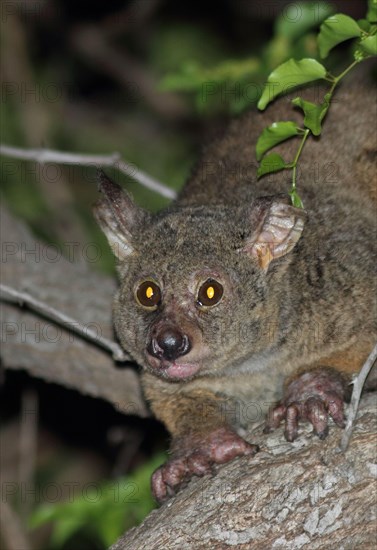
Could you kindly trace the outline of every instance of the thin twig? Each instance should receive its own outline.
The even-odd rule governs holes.
[[[354,386],[350,404],[346,426],[340,444],[340,450],[344,452],[347,449],[352,433],[360,399],[363,387],[366,379],[377,358],[377,344],[376,344],[363,366],[360,372],[353,382]]]
[[[41,301],[36,299],[27,293],[19,291],[6,285],[0,284],[0,298],[6,301],[17,304],[21,307],[26,306],[73,332],[103,348],[112,352],[113,360],[120,361],[129,361],[133,359],[115,342],[98,334],[98,333],[65,314],[57,310],[53,307]]]
[[[39,407],[38,394],[34,388],[27,388],[23,390],[21,397],[21,411],[19,423],[19,472],[18,479],[20,487],[24,486],[33,491],[35,487],[35,481],[38,442],[38,425]],[[20,518],[23,524],[27,526],[32,508],[32,503],[30,499],[25,498],[21,498],[19,505]]]
[[[112,43],[98,25],[84,24],[77,27],[70,33],[69,42],[72,47],[86,62],[94,66],[104,74],[116,81],[130,93],[132,101],[141,101],[148,104],[153,110],[165,118],[169,118],[175,121],[188,115],[187,105],[182,97],[171,91],[160,91],[156,77],[124,48],[120,49]]]
[[[174,199],[177,195],[175,191],[150,176],[122,159],[118,153],[114,153],[110,155],[101,155],[81,154],[45,149],[24,149],[3,144],[0,144],[0,154],[9,157],[41,163],[55,163],[73,165],[102,166],[110,166],[116,168],[121,172],[132,178],[143,186],[167,198]]]

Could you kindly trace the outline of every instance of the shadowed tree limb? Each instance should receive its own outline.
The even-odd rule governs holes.
[[[22,309],[18,305],[1,302],[2,330],[1,362],[4,369],[25,369],[30,375],[74,389],[82,393],[107,400],[123,413],[144,416],[149,414],[142,395],[138,374],[135,367],[129,364],[116,365],[108,352],[77,335],[70,330],[32,312]],[[1,281],[3,285],[18,289],[59,312],[63,312],[73,319],[79,319],[86,332],[89,328],[109,341],[114,341],[111,307],[117,284],[113,278],[97,273],[86,264],[73,262],[57,253],[56,249],[34,238],[27,227],[1,208]]]
[[[9,302],[17,304],[21,307],[25,306],[62,326],[101,347],[110,351],[115,361],[131,361],[132,359],[129,354],[125,353],[121,347],[115,342],[103,337],[97,332],[88,327],[83,325],[78,321],[48,305],[36,299],[27,293],[19,291],[6,285],[0,284],[0,299]]]

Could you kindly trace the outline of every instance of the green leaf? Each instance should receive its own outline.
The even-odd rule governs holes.
[[[318,105],[298,97],[292,100],[292,103],[296,106],[300,107],[304,113],[304,125],[311,130],[312,134],[316,136],[320,135],[321,131],[321,123],[326,114],[330,104],[331,93],[324,96],[324,102]]]
[[[281,156],[275,153],[271,153],[263,158],[257,171],[257,177],[259,178],[264,175],[270,173],[276,172],[281,170],[285,168],[286,164]]]
[[[54,525],[51,537],[51,542],[54,547],[60,547],[72,537],[76,533],[82,528],[81,519],[72,518],[70,519],[61,519]]]
[[[360,19],[356,21],[358,25],[361,29],[363,31],[366,33],[369,33],[371,27],[371,23],[366,19]]]
[[[286,140],[298,134],[299,130],[294,122],[286,121],[288,122],[275,122],[269,127],[264,129],[260,135],[257,141],[256,148],[256,157],[259,162],[264,154],[270,149],[281,142]]]
[[[261,97],[258,103],[258,108],[264,110],[268,104],[277,96],[282,93],[289,91],[293,88],[318,79],[325,78],[326,74],[326,68],[314,59],[307,58],[298,61],[291,59],[277,67],[269,76]]]
[[[291,198],[292,205],[298,208],[304,208],[303,202],[302,201],[296,190],[297,189],[292,189],[289,194]]]
[[[367,19],[372,23],[376,23],[377,21],[377,0],[368,0],[368,6]]]
[[[29,524],[34,528],[40,525],[53,521],[51,541],[51,547],[57,548],[62,546],[73,536],[79,532],[87,533],[98,538],[103,542],[103,546],[107,548],[127,529],[140,522],[155,506],[150,489],[150,478],[153,471],[163,462],[165,457],[159,454],[127,476],[99,484],[92,495],[89,490],[84,496],[83,492],[71,501],[41,506],[34,512]]]
[[[206,68],[195,62],[188,62],[183,64],[179,72],[168,74],[163,78],[159,85],[160,91],[180,91],[191,92],[197,90],[209,96],[222,93],[220,85],[228,83],[230,89],[233,89],[232,84],[240,85],[240,82],[249,80],[260,68],[260,61],[256,58],[252,57],[247,59],[237,60],[225,60],[218,64],[210,68]]]
[[[297,3],[292,2],[285,6],[281,14],[277,19],[275,25],[275,34],[279,36],[283,36],[288,38],[294,40],[302,36],[313,27],[317,27],[320,23],[334,11],[328,2],[311,2],[305,3],[301,2]]]
[[[369,55],[377,55],[377,35],[372,35],[374,36],[370,36],[359,42],[359,46],[363,51]]]
[[[348,16],[343,14],[336,14],[326,19],[321,25],[318,37],[318,43],[320,55],[323,58],[327,57],[330,50],[340,43],[351,38],[360,37],[362,31],[355,20]]]
[[[42,504],[36,509],[30,517],[28,523],[29,527],[32,529],[36,528],[56,518],[56,506],[49,504]]]

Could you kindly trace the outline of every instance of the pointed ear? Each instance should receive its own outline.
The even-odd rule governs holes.
[[[300,238],[306,217],[306,212],[302,209],[291,206],[288,199],[284,197],[268,197],[259,199],[253,209],[253,226],[256,227],[253,233],[248,239],[243,251],[256,258],[261,268],[266,271],[271,261],[287,254],[292,250]]]
[[[135,205],[128,194],[117,184],[107,177],[103,170],[98,170],[99,186],[99,190],[102,195],[93,208],[94,215],[99,225],[106,236],[115,256],[121,261],[131,254],[135,253],[133,238],[137,231],[148,215],[144,210]]]

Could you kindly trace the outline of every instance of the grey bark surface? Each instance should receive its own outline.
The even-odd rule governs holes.
[[[134,366],[115,363],[109,353],[38,314],[1,301],[1,364],[4,369],[24,369],[31,375],[53,382],[91,396],[107,400],[123,413],[141,416],[149,415],[142,396],[138,373]],[[57,250],[34,238],[27,227],[2,208],[1,215],[1,283],[25,292],[65,313],[104,336],[114,339],[111,316],[111,306],[116,287],[114,278],[96,272],[83,262],[77,263],[62,256]]]
[[[150,514],[140,526],[129,530],[110,550],[163,550],[208,549],[220,550],[235,548],[244,550],[297,549],[324,549],[349,550],[357,548],[371,549],[376,547],[377,535],[376,512],[377,496],[376,432],[377,410],[376,393],[363,396],[350,448],[344,453],[337,451],[342,431],[333,425],[325,442],[312,435],[310,428],[304,427],[298,440],[294,444],[284,441],[282,427],[272,434],[263,435],[261,425],[247,435],[247,439],[260,445],[261,450],[254,458],[244,457],[218,468],[215,476],[192,480],[178,495]]]

